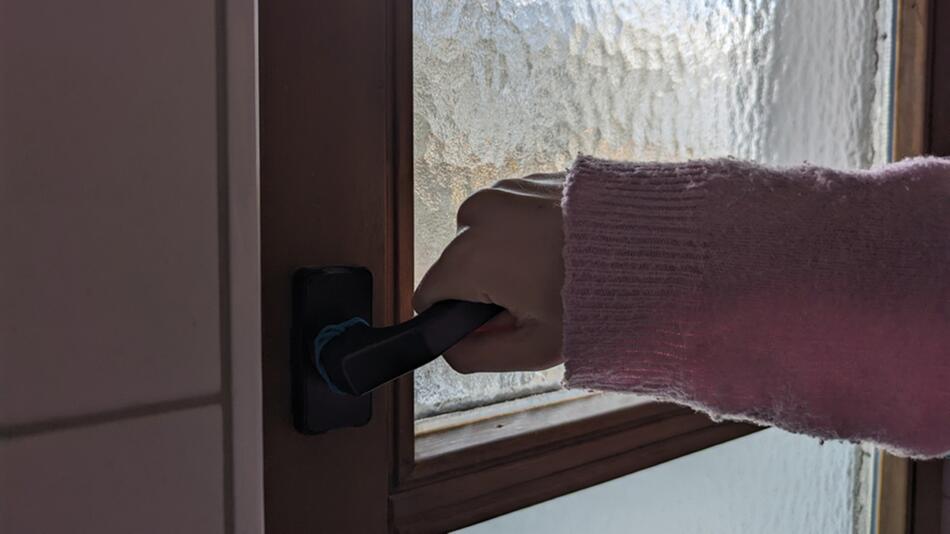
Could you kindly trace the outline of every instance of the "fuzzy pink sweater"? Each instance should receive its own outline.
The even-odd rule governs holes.
[[[726,159],[673,164],[613,162],[580,156],[569,173],[563,204],[565,227],[564,346],[568,386],[642,393],[695,407],[717,418],[752,421],[823,438],[871,441],[895,452],[917,458],[950,454],[950,160],[920,157],[869,171],[844,172],[809,166],[781,169]]]

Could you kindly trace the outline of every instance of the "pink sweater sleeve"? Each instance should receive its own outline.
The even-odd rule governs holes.
[[[779,170],[733,160],[715,160],[673,164],[618,163],[581,156],[570,170],[563,203],[565,226],[564,346],[568,386],[642,393],[691,406],[719,418],[752,421],[818,437],[873,442],[895,452],[920,458],[950,454],[950,160],[919,157],[870,171],[843,172],[807,166]]]

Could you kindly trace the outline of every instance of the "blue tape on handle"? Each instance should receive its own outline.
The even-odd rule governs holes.
[[[327,384],[331,391],[338,394],[344,394],[331,380],[321,360],[321,352],[324,346],[332,340],[341,334],[348,328],[358,325],[370,326],[363,318],[355,317],[337,324],[327,325],[318,333],[314,339],[314,361],[318,371],[321,376]]]

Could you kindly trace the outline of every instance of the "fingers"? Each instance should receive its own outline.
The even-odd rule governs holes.
[[[504,206],[510,193],[499,189],[482,189],[469,196],[460,206],[457,213],[457,224],[458,228],[462,228],[472,226],[493,216]]]
[[[413,308],[418,312],[422,312],[436,302],[443,300],[452,299],[491,303],[484,291],[478,289],[473,281],[478,280],[480,260],[476,257],[479,248],[472,241],[476,239],[473,230],[463,229],[442,253],[439,258],[425,274],[414,294],[412,300]]]
[[[521,326],[517,328],[471,334],[443,354],[447,363],[460,373],[521,371],[546,369],[562,363],[562,357],[560,353],[560,333],[536,323]]]
[[[444,353],[445,360],[457,371],[465,373],[544,369],[560,363],[560,333],[542,326],[535,322],[519,324],[518,319],[506,309]],[[413,307],[421,312],[440,300],[455,299],[482,302],[493,302],[491,296],[474,285],[478,275],[484,275],[485,267],[472,259],[468,251],[477,250],[477,237],[472,231],[463,231],[457,239],[448,247],[422,280],[413,298]]]
[[[510,331],[517,328],[517,318],[507,310],[504,310],[491,319],[473,332],[479,334],[493,334]]]
[[[548,174],[538,174],[529,176],[524,178],[504,179],[496,183],[492,188],[512,193],[525,195],[540,196],[546,198],[559,199],[563,189],[564,181],[564,177],[563,173],[552,173]]]
[[[564,186],[564,173],[556,172],[557,173],[534,174],[520,178],[508,178],[495,182],[494,188],[499,189],[505,189],[514,192],[519,192],[540,193],[546,195],[553,191],[560,193]]]
[[[475,225],[493,218],[498,221],[500,211],[511,208],[516,206],[518,201],[534,199],[559,203],[563,191],[564,173],[534,174],[525,178],[519,178],[507,179],[496,182],[492,188],[477,191],[466,199],[459,208],[457,215],[457,224],[459,228]]]
[[[563,280],[561,211],[559,206],[564,180],[564,173],[551,173],[519,179],[503,180],[490,189],[478,191],[467,199],[458,210],[459,232],[424,276],[413,297],[413,307],[421,312],[440,300],[455,299],[498,304],[506,309],[446,352],[445,357],[449,364],[460,372],[505,371],[545,369],[561,362],[561,311],[560,290]]]

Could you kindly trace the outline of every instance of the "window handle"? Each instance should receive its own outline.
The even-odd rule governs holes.
[[[294,273],[292,283],[292,324],[290,343],[291,406],[294,427],[303,434],[318,434],[340,428],[366,425],[371,420],[373,400],[372,390],[429,362],[500,312],[502,308],[496,305],[452,300],[439,302],[415,317],[401,324],[378,328],[372,328],[373,279],[370,271],[361,266],[302,267]]]
[[[374,328],[360,318],[343,325],[329,325],[323,329],[323,337],[331,339],[320,340],[321,334],[316,337],[314,359],[320,373],[334,391],[355,395],[362,395],[430,362],[503,310],[498,305],[455,300],[446,300],[437,303],[408,321],[393,326]]]

